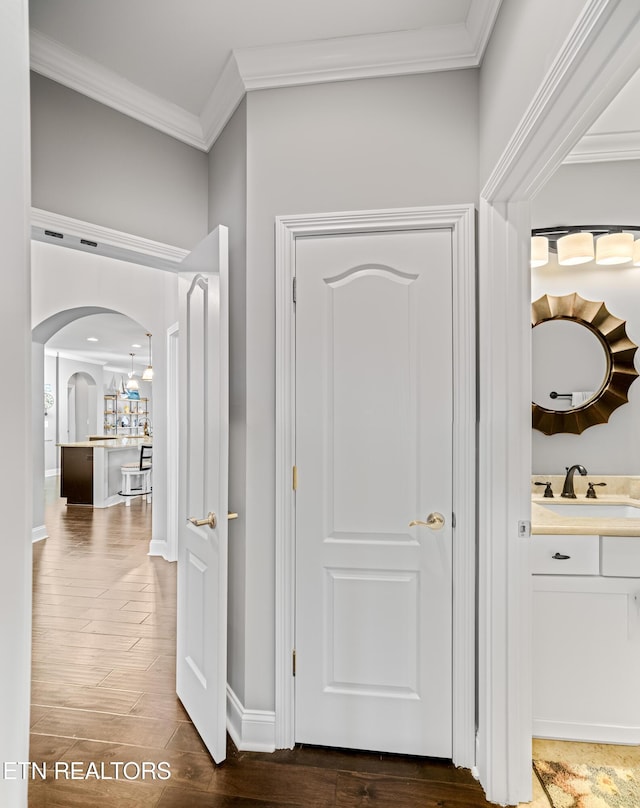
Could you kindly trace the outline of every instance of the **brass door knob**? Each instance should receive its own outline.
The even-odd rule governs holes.
[[[198,519],[195,517],[190,517],[188,521],[194,525],[199,527],[206,525],[213,529],[217,526],[217,518],[214,512],[209,512],[206,518],[202,519]]]
[[[425,521],[414,520],[409,523],[409,527],[418,526],[425,526],[434,531],[441,530],[445,524],[445,518],[440,512],[432,512],[427,516]]]

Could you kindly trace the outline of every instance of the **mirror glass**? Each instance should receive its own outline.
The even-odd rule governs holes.
[[[533,402],[543,408],[559,412],[571,410],[589,403],[596,396],[606,379],[608,372],[608,355],[601,341],[591,329],[576,321],[559,319],[541,322],[532,329]],[[558,393],[557,398],[551,396],[551,392]]]

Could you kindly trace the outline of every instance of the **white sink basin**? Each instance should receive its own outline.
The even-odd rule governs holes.
[[[618,504],[612,504],[593,502],[585,502],[549,503],[545,502],[540,504],[544,507],[561,516],[571,516],[601,518],[640,518],[640,507],[636,507],[632,505]]]

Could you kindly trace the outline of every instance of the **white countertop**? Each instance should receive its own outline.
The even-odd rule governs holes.
[[[152,445],[152,439],[148,437],[143,436],[139,437],[125,437],[114,439],[110,438],[103,440],[84,441],[56,444],[62,448],[69,447],[74,448],[104,448],[112,450],[132,448],[137,448],[143,445]]]

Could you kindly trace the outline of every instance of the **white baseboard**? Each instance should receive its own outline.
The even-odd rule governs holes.
[[[47,529],[45,524],[32,528],[32,542],[35,543],[44,539],[48,538],[48,534]]]
[[[227,727],[229,734],[238,750],[245,751],[271,752],[275,751],[275,711],[246,710],[231,687],[227,683]]]
[[[640,727],[636,726],[605,725],[567,722],[562,722],[534,719],[533,724],[533,737],[585,742],[635,745],[640,744]]]
[[[166,540],[160,539],[152,539],[149,544],[148,556],[159,556],[168,561],[171,561],[168,550],[168,544]]]
[[[60,468],[54,468],[56,469],[51,469],[45,470],[45,477],[52,477],[59,476],[60,472]]]

